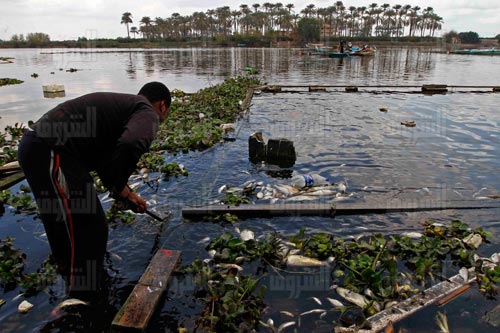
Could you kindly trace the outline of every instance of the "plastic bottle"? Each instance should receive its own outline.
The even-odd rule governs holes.
[[[291,180],[292,186],[298,189],[315,186],[321,186],[329,184],[328,180],[320,175],[316,174],[306,174],[304,175],[298,175],[294,176]]]

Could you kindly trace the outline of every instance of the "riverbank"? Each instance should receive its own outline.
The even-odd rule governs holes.
[[[34,45],[24,42],[23,43],[6,41],[0,43],[0,49],[5,48],[82,48],[86,49],[97,48],[192,48],[243,47],[276,47],[280,48],[301,47],[305,46],[306,42],[289,38],[278,38],[250,36],[241,36],[237,38],[222,39],[216,38],[193,39],[191,40],[179,41],[132,39],[126,38],[89,40],[85,39],[64,41],[53,41],[40,45]],[[384,46],[430,46],[443,45],[443,39],[436,37],[417,37],[407,38],[371,37],[367,38],[351,37],[334,38],[322,37],[318,43],[323,43],[329,45],[337,45],[341,39],[357,44],[368,44]]]

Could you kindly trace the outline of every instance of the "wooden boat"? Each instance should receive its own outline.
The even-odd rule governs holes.
[[[348,52],[349,53],[343,52],[345,53],[337,52],[329,52],[328,55],[328,57],[333,58],[342,58],[349,57],[352,55]]]
[[[451,53],[456,54],[461,54],[480,55],[500,55],[500,50],[498,49],[493,48],[489,49],[468,49],[451,51]]]

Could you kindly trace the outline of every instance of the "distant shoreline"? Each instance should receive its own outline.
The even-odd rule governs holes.
[[[233,41],[200,40],[180,41],[151,41],[140,39],[117,38],[117,39],[82,40],[74,41],[53,41],[40,45],[30,45],[26,43],[18,44],[11,42],[0,42],[0,49],[32,48],[49,49],[59,49],[63,48],[72,49],[90,50],[109,49],[140,49],[144,50],[151,49],[190,48],[224,48],[239,47],[243,48],[247,47],[270,48],[303,48],[308,43],[293,41],[272,41],[264,39],[260,40],[254,40],[250,43],[237,43]],[[472,48],[500,47],[496,39],[482,39],[481,44],[447,44],[441,37],[401,38],[397,39],[393,38],[375,37],[368,38],[345,38],[346,41],[350,41],[355,45],[373,45],[379,48],[396,47],[400,46],[405,47],[431,47],[440,48],[443,50],[450,50]],[[325,41],[317,41],[311,43],[318,44],[323,44],[336,47],[339,43],[340,38],[332,38]],[[138,50],[135,52],[142,52]]]

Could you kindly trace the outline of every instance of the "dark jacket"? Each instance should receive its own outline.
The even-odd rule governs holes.
[[[41,138],[63,157],[69,156],[78,160],[89,171],[96,170],[104,185],[110,190],[114,188],[118,191],[122,191],[142,154],[146,152],[155,136],[159,126],[159,117],[148,100],[144,96],[115,93],[91,93],[65,102],[57,106],[42,116],[32,127]]]

